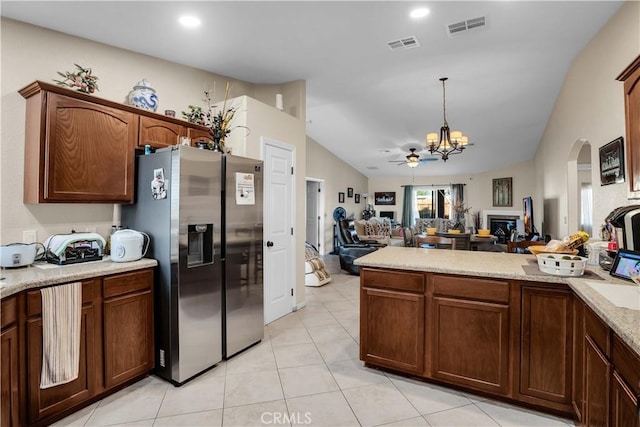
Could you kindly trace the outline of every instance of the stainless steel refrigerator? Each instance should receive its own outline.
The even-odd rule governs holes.
[[[189,147],[171,147],[146,156],[138,156],[136,162],[136,199],[134,205],[122,205],[122,225],[147,233],[151,239],[147,256],[157,259],[155,303],[156,374],[176,384],[180,384],[220,362],[222,358],[222,283],[221,232],[222,228],[221,201],[221,177],[222,159],[219,154]]]
[[[224,193],[223,204],[223,251],[225,271],[224,302],[224,356],[227,358],[262,340],[264,333],[263,284],[263,161],[228,155],[223,158]]]
[[[175,384],[181,384],[228,357],[263,339],[264,323],[262,290],[262,162],[190,147],[177,146],[159,150],[153,154],[136,157],[136,204],[122,206],[122,225],[145,232],[152,237],[148,256],[158,260],[155,291],[156,373]]]

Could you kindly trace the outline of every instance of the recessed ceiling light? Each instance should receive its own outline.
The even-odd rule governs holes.
[[[179,18],[179,23],[188,28],[194,28],[198,27],[202,24],[201,23],[200,19],[194,16],[183,16]]]
[[[414,19],[422,18],[423,17],[427,16],[430,12],[430,10],[426,8],[419,8],[412,10],[410,13],[410,17]]]

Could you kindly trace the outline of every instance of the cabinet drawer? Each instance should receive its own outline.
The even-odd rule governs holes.
[[[626,381],[636,395],[640,395],[640,357],[625,345],[618,336],[614,334],[612,353],[612,359],[615,370],[619,372]]]
[[[461,277],[438,275],[433,275],[434,287],[434,294],[444,296],[457,297],[466,299],[505,303],[509,302],[509,282],[467,277]]]
[[[411,273],[403,271],[385,270],[376,270],[364,268],[361,272],[361,286],[373,287],[423,293],[425,290],[425,277],[423,273]]]
[[[40,290],[27,291],[27,316],[32,316],[41,315],[42,311],[42,299]],[[99,294],[99,279],[88,280],[82,281],[82,303],[84,305],[94,300]]]
[[[611,354],[611,344],[610,329],[592,310],[587,307],[585,310],[585,333],[590,336],[593,341],[607,358],[610,358]]]
[[[0,310],[0,327],[3,328],[17,321],[17,297],[10,297],[2,300]]]
[[[146,270],[110,276],[103,279],[103,294],[105,299],[138,291],[150,289],[153,283],[153,272],[150,268]]]

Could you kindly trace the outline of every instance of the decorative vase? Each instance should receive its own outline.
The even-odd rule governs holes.
[[[215,152],[224,152],[223,147],[224,149],[224,140],[222,139],[214,138],[212,144],[212,150]]]
[[[156,112],[158,105],[158,98],[155,90],[146,79],[142,79],[133,88],[133,90],[129,93],[128,104],[139,108]]]

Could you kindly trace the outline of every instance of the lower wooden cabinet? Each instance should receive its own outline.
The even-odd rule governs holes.
[[[153,304],[152,289],[150,285],[153,281],[152,271],[148,270],[143,272],[137,272],[104,278],[104,341],[105,385],[108,389],[151,370],[154,366],[153,315]]]
[[[105,396],[127,383],[147,375],[154,367],[153,302],[153,269],[147,269],[138,271],[82,280],[82,297],[79,370],[78,378],[68,383],[44,389],[40,388],[43,346],[42,299],[40,290],[29,290],[3,300],[1,309],[2,327],[0,338],[1,348],[1,385],[2,405],[0,418],[2,427],[22,425],[47,425],[85,406],[91,401]]]
[[[363,288],[361,295],[361,359],[366,362],[409,373],[422,374],[424,367],[424,346],[425,296],[406,292],[367,288]]]
[[[611,370],[611,366],[605,354],[603,354],[589,335],[585,336],[584,359],[584,390],[585,402],[583,422],[583,426],[609,426],[609,391]]]
[[[566,288],[554,288],[523,285],[521,289],[521,332],[520,355],[520,382],[519,393],[530,398],[561,404],[558,408],[567,411],[571,411],[572,344],[572,292]]]
[[[19,403],[19,372],[20,368],[17,317],[17,297],[11,297],[1,301],[0,314],[2,319],[0,337],[0,391],[1,397],[0,420],[0,425],[4,427],[16,426],[20,426]]]
[[[640,414],[638,411],[638,398],[621,377],[615,370],[612,377],[611,390],[611,427],[636,427],[640,426]]]
[[[453,383],[502,394],[507,394],[509,379],[509,307],[505,305],[478,301],[433,297],[433,331],[431,352],[433,377]]]
[[[574,415],[580,426],[640,427],[638,400],[640,393],[640,355],[635,353],[567,286],[524,281],[511,281],[467,276],[367,268],[361,268],[361,315],[360,358],[368,364],[401,372],[470,390],[476,390],[568,416]]]
[[[43,351],[42,343],[43,337],[41,295],[39,290],[27,292],[27,320],[26,324],[27,366],[28,421],[31,423],[56,414],[73,407],[95,395],[97,383],[96,377],[100,371],[95,365],[96,357],[99,351],[96,341],[97,330],[100,326],[100,321],[93,297],[100,280],[83,281],[82,288],[83,299],[81,315],[80,350],[79,374],[77,379],[65,384],[45,389],[40,389]]]

